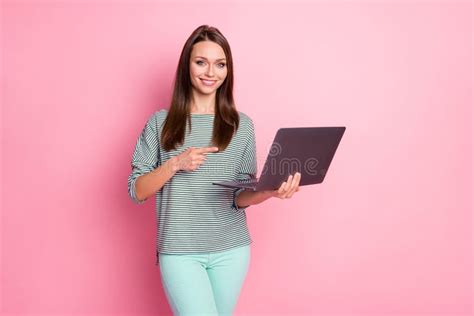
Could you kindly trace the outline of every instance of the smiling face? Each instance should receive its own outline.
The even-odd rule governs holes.
[[[202,41],[193,45],[193,47],[190,58],[190,74],[192,86],[194,91],[206,95],[215,93],[218,88],[222,85],[227,75],[226,57],[223,48],[216,43],[211,41]]]

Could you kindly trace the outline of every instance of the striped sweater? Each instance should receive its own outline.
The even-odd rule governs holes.
[[[251,244],[252,240],[249,233],[245,211],[247,207],[238,207],[234,199],[244,190],[215,185],[211,182],[231,180],[243,180],[255,178],[257,173],[256,146],[253,120],[242,112],[238,111],[240,118],[239,127],[226,150],[207,154],[207,160],[194,171],[178,171],[155,195],[156,218],[157,222],[156,251],[156,265],[159,265],[159,253],[180,254],[215,252]],[[189,147],[204,147],[211,146],[214,114],[191,114],[191,134],[187,124],[184,144],[171,151],[165,151],[160,144],[162,127],[168,111],[164,109],[155,112],[148,120],[137,139],[131,162],[131,172],[128,178],[128,194],[134,203],[141,204],[147,200],[138,200],[136,196],[135,183],[138,177],[153,170],[172,157],[179,154]]]

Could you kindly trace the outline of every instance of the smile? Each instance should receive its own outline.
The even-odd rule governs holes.
[[[207,86],[211,86],[215,84],[216,80],[208,80],[200,79],[203,84]]]

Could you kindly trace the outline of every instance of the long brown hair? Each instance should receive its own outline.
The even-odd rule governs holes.
[[[161,138],[162,147],[167,151],[175,149],[178,144],[183,144],[184,142],[186,127],[186,121],[189,125],[189,133],[191,129],[190,101],[192,96],[192,86],[190,76],[190,69],[189,65],[191,52],[194,44],[204,40],[212,41],[221,46],[226,56],[227,66],[227,75],[221,86],[217,89],[212,141],[212,146],[217,146],[220,151],[224,150],[230,142],[239,125],[239,115],[235,107],[233,95],[233,64],[231,51],[227,40],[217,28],[206,25],[202,25],[195,29],[185,43],[181,53],[175,77],[173,94],[170,108],[164,123]]]

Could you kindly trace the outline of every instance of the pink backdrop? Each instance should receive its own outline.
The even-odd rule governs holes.
[[[466,1],[374,2],[349,1],[302,3],[171,3],[119,1],[2,1],[2,313],[14,315],[163,315],[170,314],[155,262],[155,204],[134,205],[127,194],[127,180],[135,140],[150,115],[158,109],[168,107],[174,73],[183,43],[195,28],[203,23],[219,27],[231,44],[235,65],[235,94],[238,109],[252,116],[256,127],[259,173],[276,130],[280,127],[345,125],[347,129],[323,184],[304,187],[289,200],[274,199],[246,210],[253,243],[250,269],[237,308],[237,315],[470,315],[472,311],[472,4]]]

